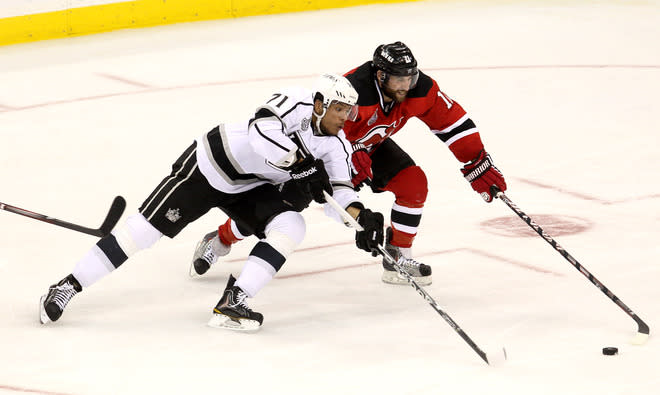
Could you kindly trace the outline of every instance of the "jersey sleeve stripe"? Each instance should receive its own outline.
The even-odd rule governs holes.
[[[281,115],[282,118],[286,117],[289,113],[293,111],[300,105],[310,106],[314,105],[312,103],[304,102],[296,102],[298,103],[294,104],[292,108],[285,112]]]
[[[346,188],[353,190],[354,188],[352,184],[352,183],[333,181],[331,183],[333,190],[339,189]]]
[[[226,139],[224,135],[224,125],[220,125],[212,129],[209,133],[205,135],[202,141],[207,157],[212,160],[210,162],[220,176],[230,185],[237,185],[249,183],[257,181],[260,177],[256,174],[243,172],[238,163],[231,153],[224,147],[223,138]]]
[[[261,136],[267,141],[286,152],[290,152],[289,148],[286,147],[280,144],[276,141],[272,139],[265,134],[261,131],[257,124],[253,125],[255,129],[259,134]],[[284,135],[284,128],[282,124],[282,132]]]
[[[458,127],[462,125],[467,121],[468,121],[472,122],[467,114],[465,114],[459,119],[451,125],[441,130],[432,130],[433,133],[437,135],[440,134],[446,134],[451,132]]]
[[[449,146],[454,142],[468,135],[479,132],[476,126],[472,120],[468,118],[464,122],[457,126],[453,128],[450,132],[444,133],[435,133],[437,137],[441,139],[445,144]]]
[[[458,140],[472,134],[478,133],[478,132],[477,128],[473,128],[463,132],[455,135],[446,141],[445,142],[445,143],[448,147]]]

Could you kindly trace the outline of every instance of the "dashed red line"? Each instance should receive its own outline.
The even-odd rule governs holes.
[[[346,242],[340,242],[338,243],[328,244],[319,246],[300,248],[301,249],[296,249],[295,252],[299,252],[315,250],[329,248],[339,246],[348,245],[352,245],[352,243]],[[225,260],[223,261],[226,262],[240,262],[245,260],[247,258],[244,257],[240,258],[236,258]]]
[[[568,190],[563,188],[551,185],[545,184],[535,181],[527,179],[517,178],[521,182],[525,183],[542,188],[556,191],[565,194],[579,198],[579,199],[596,202],[605,205],[610,205],[634,201],[649,199],[659,198],[660,194],[645,195],[634,197],[618,200],[606,200],[602,199],[592,196],[573,191]]]
[[[593,201],[603,204],[608,204],[609,201],[604,200],[591,196],[572,191],[559,187],[541,183],[533,180],[525,179],[518,178],[519,181],[535,186],[546,189],[554,190],[555,191],[570,195],[584,200]]]
[[[650,195],[644,195],[636,197],[628,198],[614,201],[605,203],[606,204],[615,204],[624,203],[632,201],[644,200],[649,199],[653,199],[660,198],[660,194],[652,194]]]
[[[371,266],[378,263],[372,262],[370,263],[366,263],[350,265],[318,270],[298,273],[292,274],[279,275],[275,278],[280,279],[287,279],[307,276],[338,271],[352,269],[360,267]]]
[[[0,384],[0,389],[3,390],[12,391],[22,393],[27,393],[47,395],[70,395],[72,394],[58,392],[46,391],[42,390],[32,389],[21,387],[12,386],[4,385]]]
[[[591,69],[620,68],[643,69],[659,69],[660,65],[581,65],[570,65],[512,65],[490,66],[468,66],[446,67],[427,69],[425,70],[502,70],[525,69]]]
[[[63,100],[59,100],[18,107],[13,107],[5,105],[0,107],[0,111],[4,112],[29,110],[54,105],[60,105],[127,95],[131,95],[181,89],[190,89],[213,86],[284,80],[306,78],[315,78],[316,74],[304,75],[278,76],[238,80],[221,81],[159,88],[152,87],[142,83],[105,73],[96,73],[100,75],[142,88],[142,90],[109,94],[96,95]],[[613,68],[636,69],[660,69],[660,65],[503,65],[499,66],[467,66],[445,67],[426,68],[427,71],[496,70],[533,69],[600,69]]]
[[[417,255],[419,257],[427,257],[435,255],[447,254],[461,252],[465,252],[485,257],[490,259],[535,272],[557,276],[565,276],[556,272],[507,258],[474,248],[456,248],[452,249],[429,252],[424,252]],[[380,261],[356,264],[341,266],[337,266],[329,268],[290,274],[277,275],[276,279],[286,279],[314,275],[343,270],[348,270],[361,267],[376,265],[381,265]],[[352,242],[343,242],[304,248],[296,250],[295,252],[312,251],[342,246],[354,245]],[[244,257],[227,260],[224,262],[242,262],[247,259]]]
[[[110,79],[124,83],[142,88],[153,88],[150,85],[135,81],[122,77],[106,73],[95,73],[98,75],[102,77]]]
[[[545,269],[528,264],[520,262],[504,257],[480,250],[471,248],[461,248],[461,250],[475,254],[484,256],[491,259],[507,263],[511,265],[524,268],[530,270],[538,272],[555,276],[563,277],[565,275],[546,269]]]

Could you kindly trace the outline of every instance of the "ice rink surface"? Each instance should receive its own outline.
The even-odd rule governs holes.
[[[657,394],[660,383],[660,343],[652,336],[660,323],[660,174],[658,116],[660,112],[660,1],[546,1],[420,2],[156,27],[0,48],[0,201],[91,227],[98,227],[114,195],[127,197],[127,215],[134,212],[192,140],[221,122],[251,117],[254,108],[279,87],[294,84],[310,86],[318,73],[346,71],[369,59],[376,45],[401,39],[411,47],[423,70],[436,79],[444,92],[463,105],[479,128],[488,151],[507,178],[511,198],[651,327],[652,338],[643,346],[629,345],[637,324],[537,235],[523,232],[526,225],[499,200],[486,205],[461,176],[458,163],[443,144],[419,121],[411,121],[395,138],[428,174],[430,191],[415,249],[416,258],[433,266],[434,283],[426,289],[479,346],[488,351],[505,346],[510,359],[502,367],[489,367],[411,287],[382,284],[380,262],[353,247],[353,232],[326,218],[318,204],[304,212],[309,231],[301,247],[250,305],[265,316],[264,325],[256,335],[211,329],[205,325],[230,273],[237,275],[256,238],[236,246],[229,257],[198,280],[188,278],[189,261],[198,239],[227,218],[218,210],[208,214],[172,240],[166,238],[72,300],[60,321],[47,327],[39,324],[36,304],[49,285],[70,273],[75,263],[95,242],[95,238],[0,211],[0,394],[216,394]],[[392,195],[362,192],[364,201],[389,216]],[[603,346],[619,346],[619,356],[605,357],[600,352]]]

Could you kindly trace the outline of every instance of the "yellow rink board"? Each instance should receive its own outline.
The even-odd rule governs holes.
[[[412,2],[417,0],[290,0],[286,1],[264,0],[136,0],[108,4],[96,5],[42,13],[9,17],[0,19],[0,45],[4,45],[110,31],[125,28],[134,28],[183,22],[231,18],[259,15],[348,7],[367,4]]]

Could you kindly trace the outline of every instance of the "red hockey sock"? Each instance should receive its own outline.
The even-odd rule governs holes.
[[[231,217],[227,221],[218,228],[218,232],[219,238],[222,243],[226,245],[230,245],[239,241],[243,239],[235,236],[231,228]]]
[[[398,230],[392,226],[392,237],[390,241],[389,241],[391,245],[400,247],[405,248],[410,248],[415,238],[416,234],[412,234],[408,233]]]

